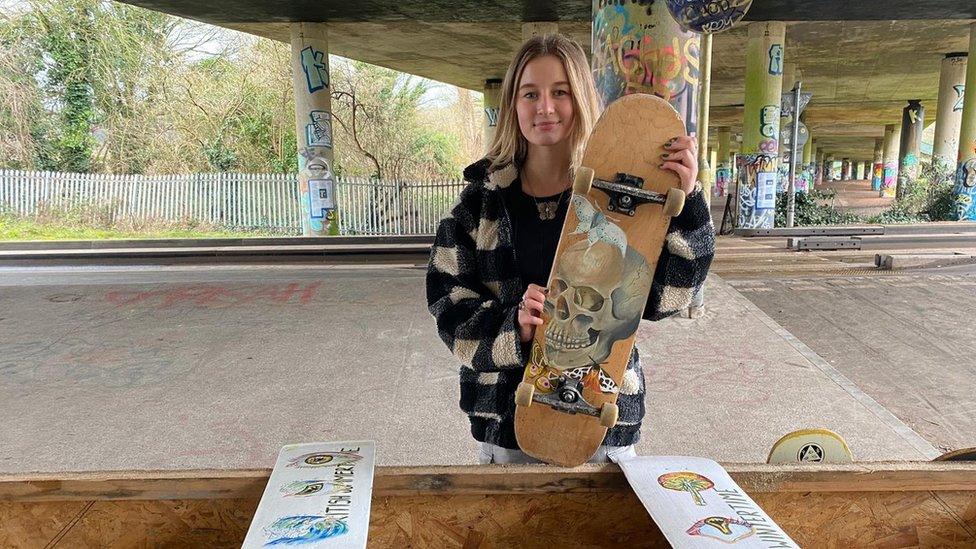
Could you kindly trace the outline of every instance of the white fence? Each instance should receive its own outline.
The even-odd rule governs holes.
[[[65,211],[80,207],[95,207],[112,222],[131,221],[193,222],[231,229],[264,230],[281,233],[301,234],[303,213],[300,205],[296,174],[252,174],[218,173],[172,175],[119,175],[0,170],[0,213],[31,217],[45,211]],[[341,234],[405,235],[434,233],[438,222],[447,212],[464,185],[463,180],[389,183],[364,178],[339,178],[335,184]]]

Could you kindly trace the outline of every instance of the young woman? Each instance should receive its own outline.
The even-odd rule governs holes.
[[[426,282],[429,310],[435,318],[440,336],[460,362],[461,408],[469,416],[472,436],[481,443],[480,463],[530,463],[536,461],[519,450],[514,431],[514,394],[528,357],[528,345],[540,323],[547,283],[571,193],[574,170],[579,164],[587,138],[599,115],[598,99],[585,54],[579,45],[558,34],[530,38],[515,55],[502,84],[497,132],[486,157],[463,170],[467,185],[449,214],[440,223],[432,251]],[[659,320],[684,309],[704,280],[714,252],[714,230],[697,178],[696,142],[694,137],[675,136],[663,157],[656,151],[648,151],[648,159],[676,172],[687,195],[684,211],[672,220],[643,315],[644,319]],[[618,392],[619,419],[592,460],[600,462],[633,452],[644,414],[644,378],[636,347]]]

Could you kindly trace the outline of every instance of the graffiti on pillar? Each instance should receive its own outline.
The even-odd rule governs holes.
[[[959,164],[958,168],[955,175],[955,183],[953,191],[954,197],[955,216],[957,220],[964,221],[976,221],[976,186],[976,158],[969,158]]]
[[[651,24],[649,2],[638,3],[605,1],[600,0],[593,22],[593,47],[592,64],[595,83],[605,105],[626,94],[637,93],[654,94],[670,102],[682,116],[689,133],[697,131],[697,88],[700,77],[699,60],[699,40],[697,36],[681,30],[673,20],[670,25]]]
[[[329,78],[328,71],[323,52],[315,50],[310,46],[305,48],[301,52],[301,62],[307,81],[309,93],[313,93],[329,86]]]
[[[338,234],[334,176],[327,158],[318,154],[313,150],[302,153],[307,158],[306,167],[299,172],[299,182],[302,204],[308,208],[308,221],[312,233],[317,235]]]
[[[752,0],[667,0],[668,8],[673,17],[684,30],[700,33],[716,33],[727,29],[743,18],[751,4]]]
[[[499,113],[499,107],[485,107],[484,112],[488,123],[488,127],[496,127]]]
[[[897,179],[898,168],[896,162],[885,162],[883,169],[883,175],[881,191],[881,196],[890,198],[894,197]]]
[[[716,197],[724,197],[731,185],[731,166],[726,162],[724,162],[717,167],[715,177],[716,177],[715,184],[714,193]]]
[[[963,111],[965,85],[954,85],[953,88],[957,95],[957,99],[953,106],[953,112]]]
[[[763,154],[739,155],[737,161],[739,178],[738,193],[739,214],[737,220],[739,228],[772,228],[774,223],[777,160],[775,156]]]
[[[774,105],[767,105],[762,107],[759,114],[760,118],[760,133],[764,137],[759,144],[760,152],[771,154],[778,152],[778,144],[777,137],[780,118],[780,108]]]
[[[769,63],[768,71],[770,75],[781,75],[783,70],[783,46],[778,44],[771,45],[768,53]]]
[[[309,115],[310,121],[306,126],[306,141],[308,147],[320,147],[333,148],[331,114],[325,111],[312,110]]]
[[[883,178],[884,178],[884,167],[883,163],[877,162],[873,164],[872,183],[872,190],[879,191],[881,190]]]

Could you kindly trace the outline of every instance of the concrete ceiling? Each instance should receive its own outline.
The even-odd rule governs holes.
[[[968,50],[969,25],[976,17],[976,1],[944,0],[880,0],[876,2],[755,0],[746,20],[788,20],[785,62],[796,64],[805,90],[814,94],[805,119],[821,149],[864,160],[872,157],[875,136],[882,137],[884,124],[899,123],[907,99],[923,99],[927,124],[934,119],[941,60],[945,53]],[[504,0],[492,3],[436,0],[365,0],[361,2],[220,0],[130,0],[133,4],[285,42],[289,41],[289,21],[329,21],[331,53],[480,91],[485,78],[500,78],[521,40],[521,22],[559,20],[560,31],[589,47],[591,2],[583,0],[518,1]],[[744,97],[746,24],[714,36],[711,125],[740,127]]]

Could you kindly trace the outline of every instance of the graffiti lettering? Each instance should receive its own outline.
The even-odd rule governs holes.
[[[328,71],[323,52],[315,50],[310,46],[305,48],[301,52],[301,62],[306,77],[309,93],[313,93],[329,86],[329,78]]]
[[[952,108],[953,112],[963,111],[965,85],[954,85],[953,88],[957,95],[957,99]]]
[[[767,138],[773,138],[777,136],[780,119],[780,109],[774,105],[768,105],[761,108],[760,115],[760,134]]]
[[[202,284],[184,285],[169,289],[142,291],[114,290],[105,293],[105,299],[119,307],[140,304],[152,306],[159,309],[163,309],[178,305],[186,305],[205,308],[223,308],[255,303],[273,303],[282,305],[294,301],[304,305],[310,303],[322,283],[318,282],[303,285],[297,282],[293,282],[283,285],[247,285],[234,288],[215,284]]]
[[[325,111],[312,110],[309,115],[310,123],[306,125],[306,139],[308,147],[321,147],[332,148],[332,133],[331,114]]]
[[[488,127],[496,127],[499,113],[499,107],[485,107],[484,110],[488,123]]]
[[[783,61],[783,47],[779,44],[772,44],[768,52],[769,60],[769,64],[768,71],[770,75],[781,75],[783,68],[782,59]]]

